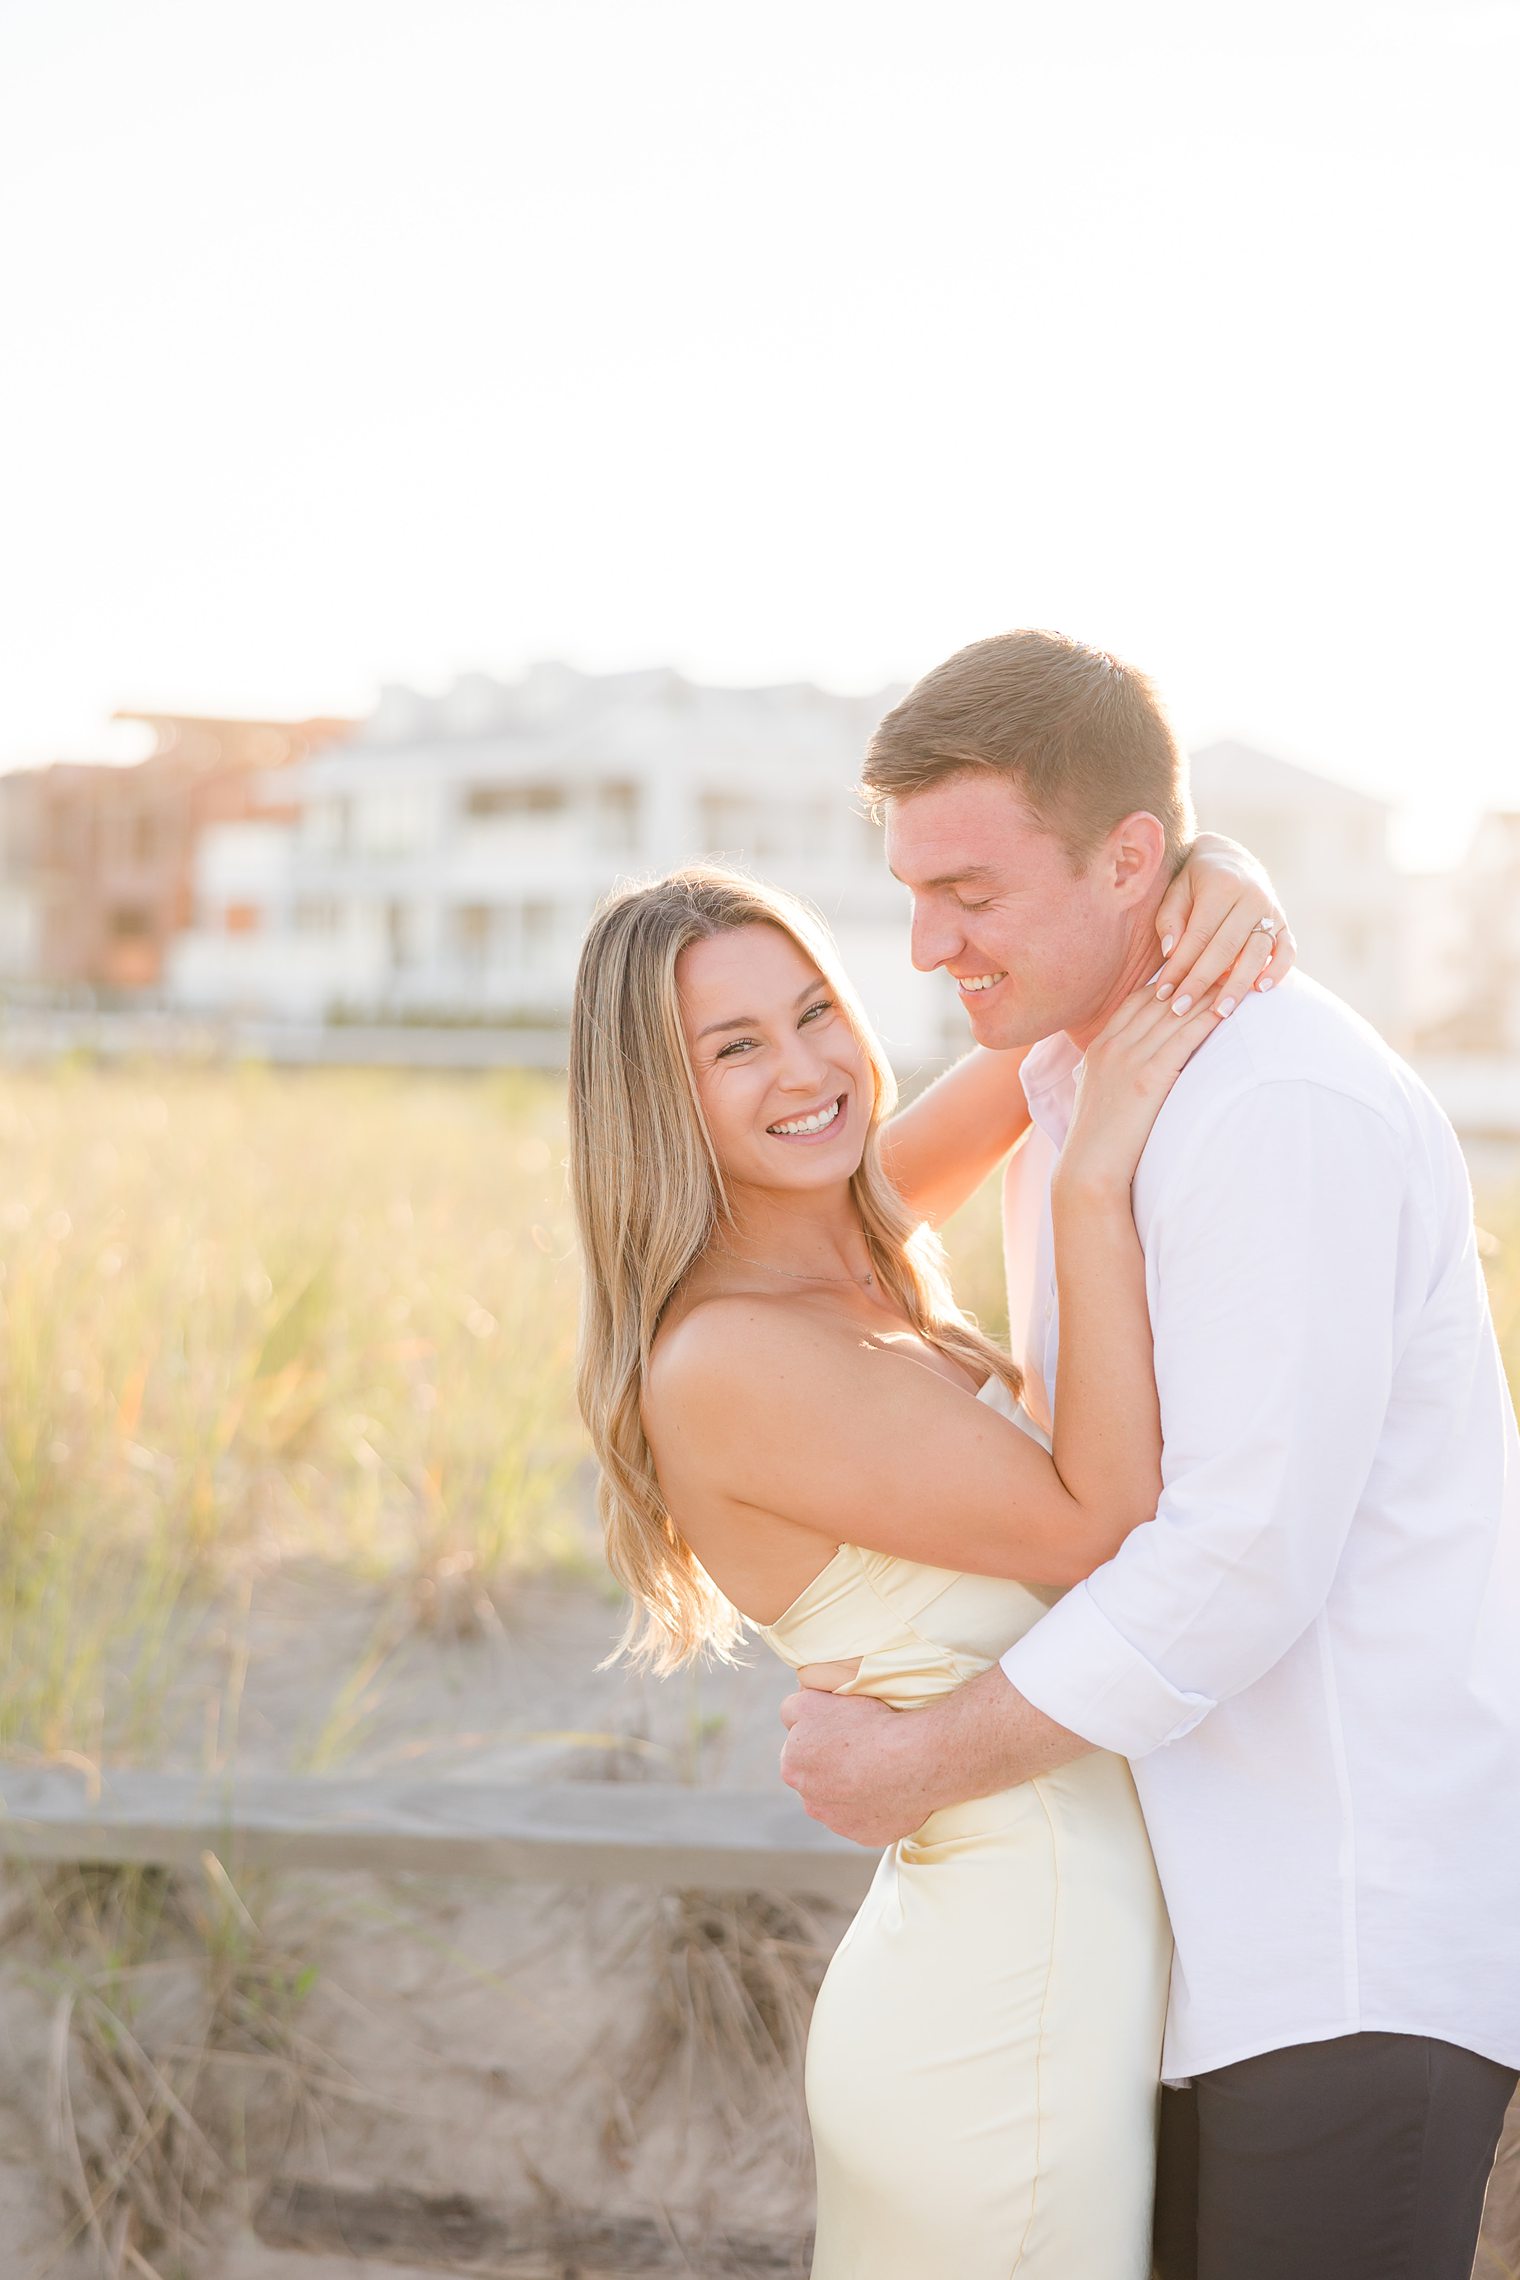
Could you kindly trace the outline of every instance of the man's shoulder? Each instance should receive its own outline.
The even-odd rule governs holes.
[[[1141,1184],[1154,1200],[1170,1169],[1208,1143],[1208,1134],[1242,1102],[1283,1085],[1307,1086],[1343,1107],[1348,1120],[1377,1119],[1398,1157],[1456,1164],[1461,1153],[1442,1111],[1418,1076],[1373,1027],[1333,993],[1298,971],[1266,998],[1253,994],[1207,1041],[1184,1070],[1162,1110],[1141,1166]]]
[[[1403,1121],[1424,1089],[1418,1077],[1376,1030],[1339,997],[1301,972],[1294,972],[1280,989],[1265,997],[1253,993],[1204,1045],[1180,1077],[1172,1099],[1196,1112],[1267,1085],[1297,1080],[1354,1098],[1394,1121]]]

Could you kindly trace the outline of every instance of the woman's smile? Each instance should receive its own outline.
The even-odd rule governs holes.
[[[767,1134],[791,1144],[814,1144],[836,1136],[845,1121],[849,1103],[849,1096],[847,1090],[826,1101],[822,1106],[766,1125]]]

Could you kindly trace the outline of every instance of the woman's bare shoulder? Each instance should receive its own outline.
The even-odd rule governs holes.
[[[791,1295],[746,1291],[719,1291],[696,1297],[660,1326],[653,1346],[644,1389],[645,1416],[652,1421],[674,1403],[686,1410],[711,1398],[731,1398],[796,1359],[800,1351],[815,1360],[821,1350],[845,1351],[860,1338],[847,1324],[830,1324],[817,1308]]]

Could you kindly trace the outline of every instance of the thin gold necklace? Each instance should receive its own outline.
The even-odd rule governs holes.
[[[822,1282],[840,1285],[850,1284],[856,1287],[874,1287],[875,1279],[873,1272],[868,1269],[862,1278],[851,1274],[843,1276],[827,1275],[819,1273],[800,1273],[769,1262],[756,1261],[736,1252],[726,1245],[721,1245],[721,1249],[740,1263],[784,1275],[791,1279]]]

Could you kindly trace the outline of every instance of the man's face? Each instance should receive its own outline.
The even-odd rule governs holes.
[[[1004,1050],[1092,1021],[1108,1001],[1129,957],[1130,898],[1114,893],[1112,869],[1101,853],[1079,874],[1061,840],[1035,822],[1014,786],[1001,774],[978,770],[889,803],[886,824],[888,866],[912,894],[912,959],[923,972],[943,967],[955,978],[977,1043]]]

